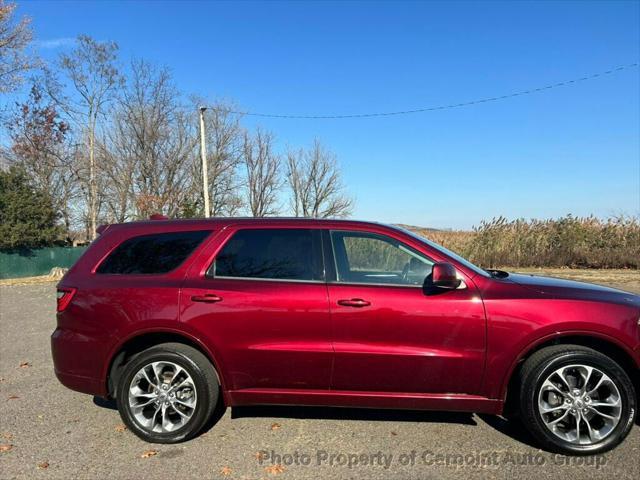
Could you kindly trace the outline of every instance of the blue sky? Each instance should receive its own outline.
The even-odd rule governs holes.
[[[232,99],[244,110],[269,113],[332,114],[402,110],[468,101],[538,87],[640,61],[640,2],[390,2],[261,2],[20,2],[19,12],[32,16],[41,55],[53,59],[79,33],[119,43],[123,59],[141,57],[170,67],[180,88],[185,92]],[[344,171],[344,180],[356,200],[355,218],[447,228],[467,228],[493,216],[537,218],[565,215],[640,214],[640,73],[637,67],[571,86],[481,105],[395,117],[331,120],[244,119],[245,126],[260,125],[275,132],[282,148],[305,146],[317,136],[337,154]]]

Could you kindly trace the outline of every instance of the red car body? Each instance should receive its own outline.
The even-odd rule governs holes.
[[[150,221],[108,226],[57,286],[65,294],[52,338],[52,352],[58,380],[71,389],[103,397],[111,396],[118,367],[127,351],[167,340],[184,342],[204,352],[218,372],[225,405],[278,404],[352,406],[467,411],[500,414],[505,405],[509,383],[521,362],[535,351],[553,343],[583,344],[607,353],[632,372],[640,368],[640,296],[605,287],[557,279],[512,274],[503,279],[483,274],[447,251],[395,227],[353,221],[282,219],[212,219],[208,220]],[[376,233],[391,237],[439,262],[447,262],[453,265],[467,288],[447,290],[436,295],[426,295],[423,289],[394,286],[340,284],[336,282],[274,281],[208,278],[205,274],[221,247],[237,230],[254,228],[344,229]],[[132,237],[160,232],[211,230],[210,234],[178,268],[163,275],[108,275],[95,273],[98,265],[115,247]]]

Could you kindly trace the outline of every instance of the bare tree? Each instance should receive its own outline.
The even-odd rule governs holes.
[[[60,81],[49,72],[48,81],[48,92],[58,104],[80,128],[87,143],[88,154],[78,156],[87,160],[86,169],[76,169],[81,175],[80,179],[85,185],[88,227],[91,238],[95,238],[98,218],[100,211],[102,194],[99,183],[99,171],[96,161],[96,139],[99,121],[113,98],[117,89],[122,83],[122,78],[116,65],[118,46],[113,42],[98,42],[85,34],[78,37],[75,49],[68,54],[62,54],[59,59],[58,67],[73,88],[73,95],[66,95]]]
[[[35,66],[36,62],[26,51],[28,46],[32,40],[32,33],[29,18],[23,17],[20,21],[16,23],[13,18],[16,7],[16,3],[5,3],[4,0],[0,0],[0,93],[6,93],[14,90],[24,82],[24,74]]]
[[[103,138],[98,142],[96,154],[104,170],[106,180],[105,187],[107,194],[105,198],[105,205],[107,221],[121,223],[130,220],[134,217],[134,176],[137,163],[131,155],[126,155],[126,135],[125,130],[118,119],[116,118],[106,132]]]
[[[291,204],[295,216],[311,217],[316,218],[347,217],[351,213],[353,206],[353,200],[345,194],[338,164],[335,154],[325,149],[319,141],[315,140],[310,150],[306,151],[302,150],[289,152],[287,162],[287,179],[291,192]]]
[[[253,217],[262,217],[278,214],[277,195],[283,184],[280,174],[281,166],[281,157],[273,152],[273,135],[258,128],[254,135],[245,132],[243,146],[243,153],[246,172],[246,185],[249,209]]]
[[[122,222],[130,216],[147,217],[153,213],[163,213],[174,217],[192,189],[193,180],[190,174],[197,140],[187,114],[178,103],[180,97],[167,68],[157,68],[142,60],[132,61],[130,81],[122,93],[113,112],[113,120],[101,152],[105,155],[107,168],[111,181],[109,187],[113,192],[108,203],[109,211]]]

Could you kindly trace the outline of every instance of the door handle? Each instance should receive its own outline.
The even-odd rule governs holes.
[[[219,296],[215,294],[205,294],[203,295],[196,295],[190,297],[193,302],[214,303],[222,301],[222,297]]]
[[[355,298],[351,299],[346,299],[338,300],[337,303],[342,306],[345,306],[359,308],[360,308],[372,305],[371,304],[370,302],[359,298]]]

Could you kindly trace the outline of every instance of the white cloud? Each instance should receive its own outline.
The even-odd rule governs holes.
[[[61,38],[57,38],[45,40],[40,40],[35,43],[39,48],[46,49],[53,49],[67,47],[73,45],[75,41],[75,38],[67,37],[63,37]]]

